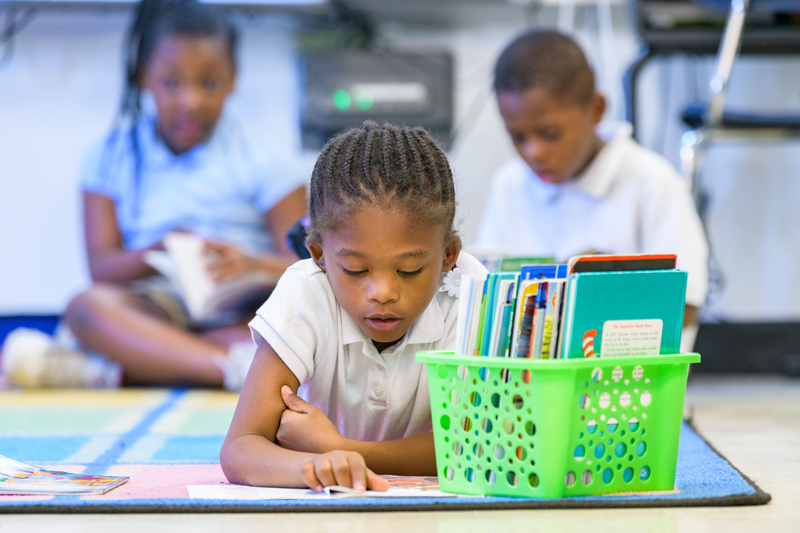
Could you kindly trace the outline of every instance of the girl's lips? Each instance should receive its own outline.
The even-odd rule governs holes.
[[[365,320],[370,326],[372,329],[380,331],[389,331],[393,329],[400,323],[402,319],[397,317],[388,317],[384,318],[378,317],[366,317]]]

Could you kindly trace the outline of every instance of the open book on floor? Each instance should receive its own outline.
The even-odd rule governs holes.
[[[165,251],[148,251],[145,255],[145,261],[172,282],[179,291],[193,320],[201,322],[217,319],[237,310],[257,299],[263,301],[277,283],[279,275],[262,272],[248,273],[234,278],[218,282],[214,281],[207,268],[208,260],[205,252],[203,239],[197,235],[186,233],[171,233],[164,237]]]
[[[254,500],[322,500],[345,499],[382,498],[436,498],[453,497],[457,495],[440,491],[437,478],[409,476],[383,476],[389,483],[389,489],[385,491],[372,491],[358,492],[351,488],[339,486],[326,487],[321,493],[310,489],[294,488],[261,487],[226,484],[202,485],[186,485],[187,490],[191,499]]]
[[[58,471],[48,470],[16,461],[7,457],[0,455],[0,494],[102,494],[128,481],[130,477],[117,477],[81,475]]]

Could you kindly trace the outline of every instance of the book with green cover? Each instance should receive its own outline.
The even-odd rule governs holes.
[[[679,353],[684,311],[687,273],[679,270],[658,270],[653,271],[603,272],[580,273],[570,275],[567,306],[565,310],[565,328],[562,358],[640,356]]]
[[[504,257],[500,264],[500,271],[506,272],[511,271],[519,271],[523,266],[530,265],[535,265],[552,264],[556,262],[553,257]]]
[[[483,351],[484,341],[486,334],[490,313],[494,310],[490,304],[491,300],[491,295],[493,291],[493,287],[497,280],[496,275],[491,273],[487,276],[484,288],[479,321],[479,326],[476,350],[476,355],[485,355]]]

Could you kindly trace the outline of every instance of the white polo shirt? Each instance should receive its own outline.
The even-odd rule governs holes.
[[[503,165],[494,175],[488,199],[475,242],[475,247],[500,249],[519,255],[542,255],[564,260],[573,255],[593,250],[603,253],[677,253],[677,267],[688,272],[686,303],[700,307],[704,303],[708,285],[708,248],[704,232],[686,184],[667,160],[632,140],[630,125],[624,124],[609,132],[597,131],[607,143],[582,174],[564,184],[549,184],[540,180],[522,159],[517,158]]]
[[[415,352],[427,350],[453,350],[455,345],[458,299],[438,290],[432,301],[398,344],[378,353],[371,341],[337,302],[326,274],[311,259],[298,261],[284,273],[275,290],[250,323],[251,330],[266,340],[302,384],[299,395],[322,410],[345,437],[361,441],[394,440],[432,431],[430,402],[426,367],[414,359]],[[473,257],[462,251],[456,265],[466,275],[485,275],[488,271]]]

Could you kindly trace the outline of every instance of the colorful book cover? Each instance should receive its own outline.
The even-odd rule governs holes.
[[[568,265],[566,264],[549,264],[547,265],[532,265],[522,267],[520,271],[520,279],[524,280],[535,279],[557,279],[566,278]]]
[[[514,348],[514,357],[529,357],[530,351],[533,323],[536,306],[536,294],[525,294],[522,299],[522,310],[519,331]]]
[[[73,474],[65,472],[48,470],[16,461],[7,457],[0,455],[0,494],[102,494],[128,481],[129,477],[94,476]]]
[[[548,280],[548,291],[546,308],[544,320],[544,329],[542,339],[542,346],[541,353],[542,359],[556,358],[551,356],[551,348],[554,344],[554,332],[558,330],[553,327],[557,325],[557,313],[560,295],[564,280]]]
[[[687,273],[679,270],[653,270],[649,271],[580,273],[571,275],[566,312],[563,352],[564,358],[643,356],[679,353],[684,311]]]
[[[533,326],[531,334],[531,342],[529,358],[538,359],[542,358],[543,335],[544,331],[544,324],[549,288],[549,282],[544,280],[539,283],[539,288],[536,299],[536,305],[533,318]]]
[[[517,353],[517,348],[522,330],[522,324],[525,313],[525,307],[527,304],[527,298],[531,296],[535,297],[538,291],[539,280],[535,279],[523,280],[520,278],[519,286],[517,290],[515,309],[512,319],[511,343],[512,349],[511,357],[516,357],[525,356],[527,354]],[[529,337],[525,342],[529,342]],[[529,347],[529,344],[524,344]]]

